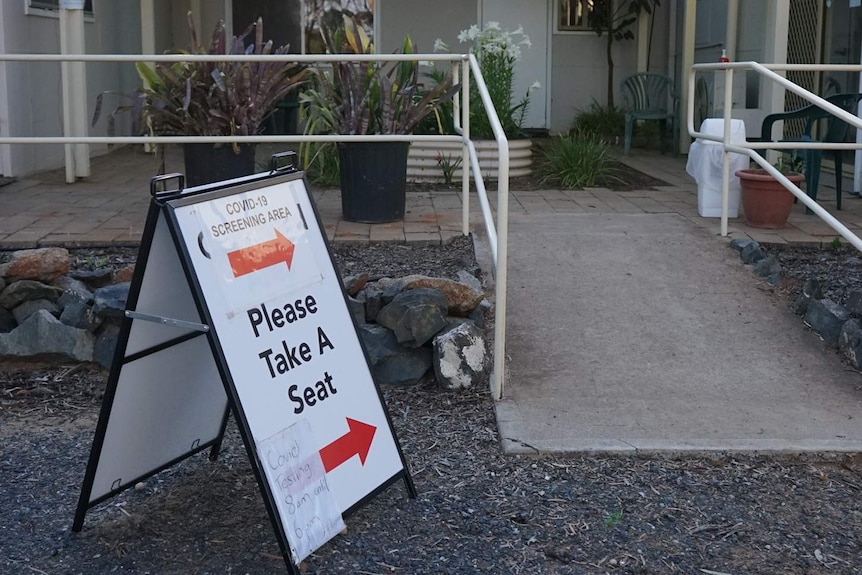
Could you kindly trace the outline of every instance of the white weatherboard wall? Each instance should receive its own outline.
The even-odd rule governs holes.
[[[61,97],[60,63],[7,62],[0,65],[0,114],[0,134],[11,136],[61,136],[63,123]],[[131,0],[122,2],[95,2],[95,18],[85,20],[85,44],[88,53],[140,53],[141,45],[139,1]],[[59,53],[59,18],[25,13],[25,0],[0,2],[1,51],[5,53]],[[63,166],[63,146],[50,144],[14,144],[0,147],[4,176],[22,176]],[[87,63],[87,110],[88,126],[93,114],[97,95],[106,90],[132,93],[139,83],[132,63]],[[105,114],[113,110],[120,101],[113,96],[106,96],[102,118],[95,127],[89,127],[90,135],[106,135]],[[105,153],[106,146],[91,146],[93,154]],[[119,117],[118,134],[123,121],[128,122],[128,117]]]
[[[410,36],[418,53],[433,53],[434,42],[439,38],[448,45],[452,53],[465,53],[470,46],[458,42],[457,35],[477,21],[478,7],[476,0],[438,0],[434,2],[419,0],[400,0],[377,2],[375,33],[380,35],[377,39],[377,52],[387,54],[399,49],[405,36]]]
[[[531,93],[529,106],[522,127],[541,129],[548,128],[547,107],[547,97],[550,81],[548,74],[548,61],[550,57],[549,24],[549,12],[552,8],[550,3],[545,0],[483,0],[481,4],[481,21],[485,23],[493,21],[499,22],[505,29],[512,30],[522,27],[532,43],[532,47],[522,46],[522,59],[518,62],[515,72],[515,82],[513,102],[519,102],[534,82],[539,82],[541,87]]]

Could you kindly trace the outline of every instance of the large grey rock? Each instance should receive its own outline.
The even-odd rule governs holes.
[[[849,315],[844,307],[829,299],[810,300],[804,319],[804,322],[819,333],[824,340],[831,343],[836,343],[839,337],[843,324],[850,318]]]
[[[848,312],[853,317],[862,317],[862,291],[854,290],[849,293],[844,305]]]
[[[810,300],[818,300],[824,298],[820,281],[814,278],[810,278],[806,280],[800,293],[797,297],[794,303],[793,308],[796,314],[803,315],[806,313]]]
[[[0,277],[0,292],[2,292],[4,288],[5,290],[6,285],[7,285],[5,280],[3,279],[5,278]]]
[[[407,347],[421,347],[446,326],[447,304],[445,296],[438,289],[426,288],[418,288],[399,293],[392,301],[381,309],[377,317],[377,323],[392,330],[395,334],[397,341]]]
[[[112,365],[116,346],[120,331],[120,326],[118,321],[112,320],[108,320],[97,333],[94,349],[93,360],[106,369],[110,369]]]
[[[73,278],[67,275],[56,278],[52,285],[64,290],[57,302],[61,309],[71,302],[88,303],[92,303],[93,293],[82,281]]]
[[[740,256],[743,263],[748,264],[752,264],[765,258],[766,256],[759,244],[756,243],[748,244],[740,250]]]
[[[759,247],[758,242],[750,239],[736,238],[730,241],[730,246],[740,252],[744,249],[750,246],[754,246]]]
[[[85,303],[81,302],[75,302],[67,305],[62,311],[59,317],[60,321],[65,324],[92,332],[95,332],[103,322],[103,318],[94,313],[92,307]]]
[[[75,279],[77,279],[94,289],[106,286],[113,281],[113,271],[111,268],[104,267],[91,270],[76,270],[69,274]]]
[[[362,292],[365,301],[366,317],[367,321],[372,322],[377,321],[377,315],[383,307],[391,302],[397,294],[403,291],[404,287],[402,281],[398,279],[388,278],[382,278],[374,282],[367,284]]]
[[[463,317],[469,315],[484,298],[484,294],[480,288],[476,290],[459,282],[445,278],[436,278],[419,275],[412,275],[403,278],[404,289],[409,290],[424,288],[437,289],[445,296],[449,314]]]
[[[365,287],[369,280],[369,276],[366,272],[358,275],[345,277],[342,282],[347,295],[354,297]]]
[[[859,368],[862,360],[862,327],[857,319],[850,319],[843,324],[840,333],[838,343],[839,348],[846,356],[850,360],[854,367]]]
[[[364,324],[366,320],[365,304],[366,303],[348,295],[347,300],[349,309],[357,325]]]
[[[410,385],[418,382],[431,367],[431,350],[427,348],[405,348],[399,345],[393,332],[379,325],[369,324],[364,324],[359,326],[359,332],[367,351],[376,380],[383,385]]]
[[[25,322],[28,317],[37,311],[44,310],[56,317],[60,311],[57,305],[50,301],[45,299],[38,299],[34,300],[28,300],[22,303],[13,309],[12,313],[16,321],[19,325]]]
[[[8,280],[29,279],[44,282],[51,282],[61,275],[68,273],[70,266],[70,258],[68,250],[58,247],[43,248],[22,250],[12,252],[7,261],[0,265],[0,275]]]
[[[483,299],[468,317],[475,325],[483,329],[485,328],[485,313],[492,308],[492,304],[487,299]]]
[[[459,283],[463,284],[477,292],[482,292],[483,288],[480,280],[473,274],[465,270],[459,270],[456,274]]]
[[[8,333],[0,334],[0,356],[11,357],[40,357],[44,356],[59,357],[76,361],[92,361],[95,337],[85,330],[65,325],[45,310],[40,310],[28,317],[26,321]]]
[[[755,273],[761,277],[768,278],[772,276],[779,276],[780,272],[780,266],[775,256],[769,256],[755,262],[752,269]]]
[[[12,331],[18,325],[11,311],[7,310],[6,308],[0,307],[0,333],[6,333]]]
[[[4,307],[9,310],[13,309],[25,301],[36,299],[46,299],[52,301],[56,301],[62,293],[61,289],[33,280],[21,280],[8,284],[0,294],[0,306]]]
[[[468,389],[480,383],[487,375],[488,360],[483,333],[478,327],[468,321],[459,324],[435,337],[433,347],[433,365],[438,384],[447,389]]]
[[[130,283],[127,282],[99,288],[94,292],[94,297],[93,312],[102,317],[123,317],[130,288]]]

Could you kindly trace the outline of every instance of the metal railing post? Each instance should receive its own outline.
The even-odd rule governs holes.
[[[463,95],[462,119],[461,122],[463,139],[462,148],[462,203],[463,207],[462,214],[462,232],[466,235],[469,230],[469,201],[470,179],[470,162],[469,149],[467,142],[470,138],[470,67],[468,62],[461,62],[462,82],[461,91]]]
[[[799,149],[822,150],[857,150],[862,148],[862,143],[827,143],[812,141],[762,141],[734,143],[730,141],[730,128],[732,97],[732,71],[736,69],[750,69],[842,120],[858,130],[862,130],[862,119],[803,88],[775,72],[779,71],[862,72],[862,66],[858,65],[762,64],[753,61],[745,62],[705,64],[696,64],[691,67],[688,77],[689,91],[693,90],[695,75],[698,71],[713,70],[717,71],[726,70],[731,73],[726,79],[724,99],[725,107],[723,111],[724,131],[721,138],[700,132],[693,126],[694,108],[694,98],[689,98],[686,108],[687,127],[691,137],[723,144],[722,205],[721,234],[726,237],[729,202],[729,152],[746,155],[777,180],[801,202],[858,250],[862,252],[862,240],[797,186],[791,182],[764,158],[758,151],[763,150],[788,150]]]
[[[729,193],[730,175],[730,153],[725,145],[723,149],[722,189],[720,231],[720,235],[723,237],[727,236],[728,230]],[[725,143],[729,143],[731,130],[732,94],[733,72],[733,68],[726,68],[723,72],[725,76],[724,103],[723,116],[723,138]]]

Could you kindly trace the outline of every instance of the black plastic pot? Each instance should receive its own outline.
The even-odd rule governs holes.
[[[255,144],[244,144],[239,146],[239,154],[235,153],[232,145],[227,144],[216,147],[212,144],[202,143],[204,144],[183,144],[186,186],[191,187],[240,177],[253,174],[255,170]]]
[[[405,211],[406,191],[406,171],[409,142],[343,142],[338,144],[340,168],[343,219],[354,222],[377,223],[397,221],[403,219]]]

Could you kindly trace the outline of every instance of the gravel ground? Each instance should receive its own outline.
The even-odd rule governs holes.
[[[862,574],[862,456],[789,459],[742,457],[719,459],[505,457],[500,451],[492,404],[485,389],[458,394],[440,391],[431,379],[413,387],[384,389],[384,396],[420,496],[411,501],[401,483],[394,485],[346,520],[349,530],[318,550],[302,566],[306,574],[646,574],[663,573],[776,574]],[[69,532],[92,439],[105,376],[92,366],[4,365],[0,367],[0,573],[41,575],[121,573],[196,574],[287,573],[236,428],[231,423],[221,457],[215,463],[199,454],[89,511],[82,534]],[[345,274],[400,275],[410,272],[447,276],[476,265],[468,240],[441,247],[340,247],[337,254]],[[775,297],[791,298],[798,283],[793,279],[819,270],[846,289],[862,280],[862,262],[851,253],[786,250],[779,256],[788,278]],[[80,259],[81,265],[103,265],[91,252]]]

